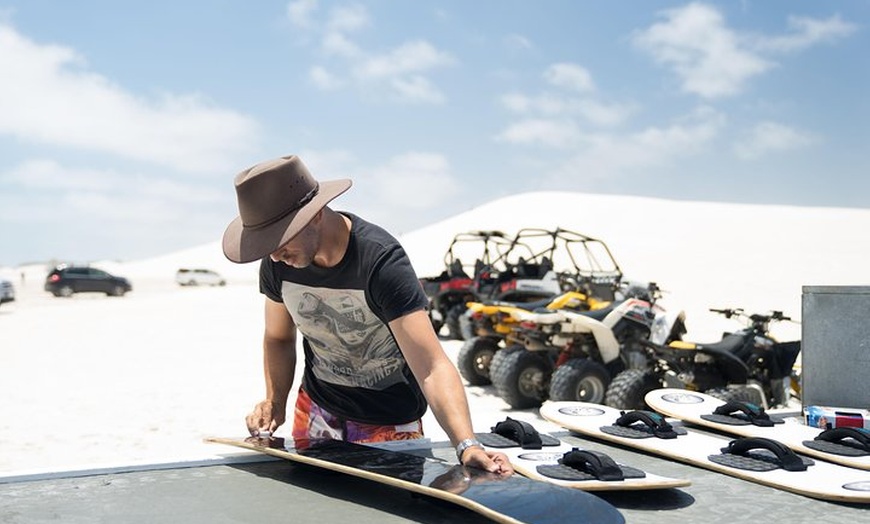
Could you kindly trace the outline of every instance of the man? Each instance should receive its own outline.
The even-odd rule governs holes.
[[[473,434],[467,399],[457,371],[444,352],[426,314],[427,300],[409,260],[398,241],[381,228],[349,213],[333,211],[327,204],[351,187],[351,180],[316,181],[296,155],[260,163],[238,174],[234,179],[240,215],[225,229],[222,246],[227,259],[240,264],[260,260],[260,291],[266,295],[264,346],[265,397],[245,419],[252,436],[274,431],[285,422],[288,397],[294,381],[297,330],[302,333],[305,363],[294,411],[292,435],[296,439],[333,438],[361,443],[423,437],[421,418],[429,406],[451,440],[460,463],[507,475],[514,472],[504,453],[485,451]]]

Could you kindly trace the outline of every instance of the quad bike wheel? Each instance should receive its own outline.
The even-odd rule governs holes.
[[[509,353],[505,356],[504,360],[494,372],[491,368],[491,379],[499,396],[514,409],[522,409],[539,407],[547,397],[553,366],[543,353],[520,350]]]
[[[605,404],[618,409],[633,410],[649,409],[645,402],[644,397],[648,392],[662,387],[661,383],[652,372],[640,369],[627,369],[614,377],[607,390],[605,397]]]
[[[739,387],[725,388],[716,388],[708,390],[705,393],[726,402],[730,401],[749,402],[758,405],[764,405],[758,391],[752,388],[737,386]]]
[[[557,367],[552,375],[549,392],[549,399],[556,401],[579,401],[600,404],[604,402],[607,388],[611,382],[611,375],[603,365],[595,361],[585,358],[574,358]]]
[[[499,373],[499,374],[504,373],[500,369],[502,368],[509,355],[518,351],[526,351],[522,345],[518,344],[513,344],[498,350],[492,358],[489,367],[489,376],[491,381],[494,374]]]
[[[461,348],[457,356],[457,366],[461,376],[472,386],[480,386],[490,384],[490,364],[499,348],[499,340],[491,337],[475,337],[466,341]]]

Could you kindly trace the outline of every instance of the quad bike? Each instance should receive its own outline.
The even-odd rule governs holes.
[[[501,231],[471,231],[456,235],[448,247],[444,257],[445,268],[439,276],[419,278],[420,282],[429,300],[429,315],[435,332],[439,333],[443,326],[447,326],[449,338],[461,339],[459,320],[459,316],[465,309],[465,305],[468,301],[477,299],[477,292],[473,289],[475,278],[484,268],[491,267],[494,260],[499,259],[514,243]],[[463,263],[461,256],[474,261],[470,264]]]
[[[624,293],[625,298],[599,310],[583,311],[517,312],[518,321],[511,335],[513,343],[494,354],[490,364],[490,378],[499,396],[515,409],[539,406],[545,400],[568,400],[602,403],[612,376],[628,368],[646,366],[646,356],[642,350],[645,342],[651,339],[664,343],[681,337],[685,333],[684,314],[668,315],[662,307],[656,304],[661,292],[655,283],[649,283],[647,287],[629,286]]]
[[[495,353],[503,347],[519,343],[514,335],[522,314],[540,310],[547,311],[569,310],[576,311],[598,310],[609,306],[610,302],[599,300],[576,291],[570,291],[550,299],[546,299],[536,302],[517,303],[507,302],[469,302],[467,306],[468,316],[471,320],[468,325],[473,327],[473,332],[465,337],[465,341],[457,356],[457,366],[463,378],[471,385],[490,385],[490,364]]]
[[[650,343],[643,344],[650,358],[650,365],[644,369],[627,369],[615,377],[607,390],[605,404],[622,409],[646,409],[644,398],[647,392],[662,387],[680,388],[702,392],[727,400],[736,400],[752,402],[766,408],[787,405],[793,366],[800,352],[800,341],[778,342],[769,333],[770,322],[792,320],[779,311],[774,311],[769,314],[745,314],[742,309],[710,309],[729,318],[737,317],[749,322],[745,328],[725,335],[721,341],[707,344],[676,342],[666,345]]]

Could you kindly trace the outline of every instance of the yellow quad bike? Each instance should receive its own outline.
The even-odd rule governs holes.
[[[533,302],[517,303],[507,302],[467,302],[467,311],[473,331],[460,350],[457,359],[457,366],[463,378],[471,385],[490,385],[490,364],[496,352],[503,348],[522,345],[522,341],[514,335],[518,333],[517,328],[524,315],[536,310],[549,311],[569,310],[574,311],[590,311],[601,310],[610,306],[612,302],[599,299],[577,291],[569,291],[550,299]]]

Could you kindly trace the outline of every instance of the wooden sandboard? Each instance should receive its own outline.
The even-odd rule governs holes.
[[[789,471],[779,468],[768,471],[754,471],[714,461],[723,458],[740,460],[745,457],[722,453],[734,440],[686,429],[678,422],[673,424],[673,433],[677,434],[675,438],[661,438],[654,436],[643,438],[632,438],[626,435],[633,433],[637,436],[649,432],[645,425],[632,425],[628,428],[615,426],[616,422],[624,412],[604,405],[576,402],[549,402],[545,403],[540,409],[541,415],[546,419],[574,432],[719,472],[738,478],[818,499],[865,504],[870,504],[870,473],[822,461],[814,461],[792,454],[795,460],[805,464],[812,463],[803,471]],[[746,460],[755,464],[763,463],[768,454],[765,450],[754,450]],[[664,416],[652,414],[647,418],[664,420]],[[637,411],[628,414],[638,416]]]
[[[504,428],[498,425],[489,433],[476,433],[477,437],[487,448],[505,453],[517,473],[532,479],[586,491],[614,491],[664,489],[684,487],[690,485],[689,480],[660,476],[616,462],[604,453],[583,447],[570,445],[549,434],[540,434],[527,423],[523,423],[536,435],[530,439],[526,439],[513,433],[509,437],[505,435]],[[505,423],[523,424],[508,418]]]
[[[806,425],[792,419],[779,419],[774,415],[767,415],[774,423],[769,426],[754,424],[749,421],[750,417],[738,411],[732,416],[715,415],[714,410],[726,405],[725,401],[702,393],[680,389],[665,388],[652,391],[645,398],[647,404],[664,415],[726,433],[746,437],[763,437],[775,439],[799,453],[842,465],[870,471],[870,451],[859,450],[856,446],[815,440],[824,430]],[[757,406],[751,406],[761,411],[762,417],[766,414]],[[842,442],[850,443],[855,441],[847,439]]]
[[[615,524],[624,524],[624,517],[615,507],[592,494],[525,478],[519,475],[504,477],[481,470],[447,463],[437,459],[334,440],[314,441],[304,447],[294,448],[290,440],[286,446],[283,438],[214,438],[205,438],[206,442],[219,443],[255,451],[284,459],[357,477],[443,500],[468,509],[499,523],[512,524],[561,524],[565,522]]]

